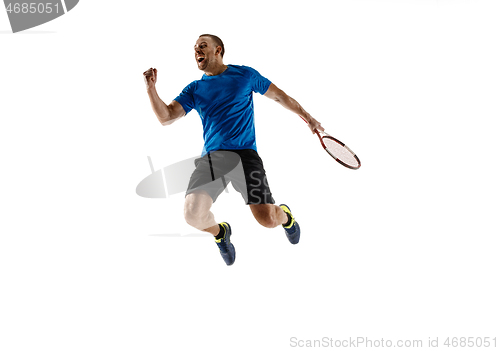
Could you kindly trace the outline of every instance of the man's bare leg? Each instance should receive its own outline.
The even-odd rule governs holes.
[[[212,198],[204,191],[198,191],[187,195],[185,199],[184,212],[185,219],[188,224],[199,230],[210,233],[216,237],[219,232],[219,224],[215,221],[213,213],[210,210],[213,204]]]
[[[224,261],[227,265],[231,265],[234,263],[236,254],[234,246],[230,241],[231,229],[228,223],[224,222],[220,225],[216,222],[210,209],[213,204],[212,198],[204,191],[196,191],[186,196],[185,201],[184,213],[186,222],[197,229],[210,233],[214,236],[216,242],[220,253]]]
[[[254,216],[258,223],[267,228],[273,228],[279,225],[287,223],[288,217],[281,207],[273,204],[254,204],[249,206]]]
[[[284,205],[277,206],[273,204],[256,204],[249,206],[256,220],[263,226],[269,228],[273,228],[282,224],[288,239],[292,244],[297,244],[300,239],[300,227],[292,215],[288,206]]]

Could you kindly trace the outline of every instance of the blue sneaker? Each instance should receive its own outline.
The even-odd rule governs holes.
[[[220,253],[225,262],[228,266],[233,264],[235,260],[235,250],[234,246],[230,241],[231,232],[231,228],[229,224],[225,222],[219,224],[222,225],[225,231],[223,238],[214,240],[219,248]]]
[[[284,210],[282,211],[284,211],[289,214],[292,220],[290,224],[290,225],[287,226],[283,225],[284,230],[285,228],[286,235],[291,244],[296,244],[299,242],[300,236],[300,227],[298,223],[293,216],[290,209],[287,205],[283,204],[279,206]]]

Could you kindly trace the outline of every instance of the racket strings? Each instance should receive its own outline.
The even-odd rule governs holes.
[[[328,137],[323,137],[322,140],[325,146],[325,148],[333,157],[342,162],[348,166],[354,168],[358,168],[360,165],[358,158],[356,156],[350,149],[336,141]]]

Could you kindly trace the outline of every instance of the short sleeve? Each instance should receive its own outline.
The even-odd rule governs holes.
[[[186,114],[190,112],[195,106],[194,96],[193,92],[195,87],[195,82],[193,82],[186,86],[183,90],[174,100],[180,103],[184,110]]]
[[[251,73],[251,82],[252,90],[262,95],[266,93],[268,89],[271,84],[271,81],[264,77],[256,70],[252,68],[248,67],[247,67]]]

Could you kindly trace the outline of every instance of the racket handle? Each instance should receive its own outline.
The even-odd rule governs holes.
[[[321,138],[320,133],[324,134],[328,136],[332,136],[327,133],[328,132],[323,131],[319,131],[316,129],[315,128],[315,133],[317,134],[321,141]],[[299,115],[300,118],[307,124],[309,124],[305,119],[303,116]]]

